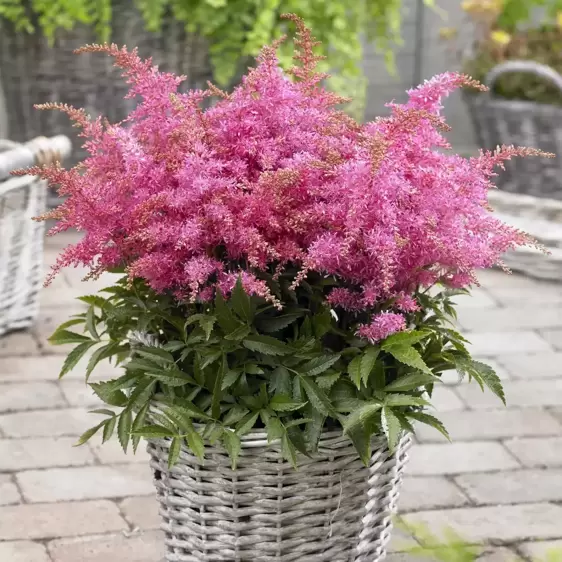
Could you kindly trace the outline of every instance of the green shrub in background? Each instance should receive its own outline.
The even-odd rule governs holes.
[[[475,562],[483,553],[485,546],[471,544],[451,529],[444,529],[442,534],[445,539],[441,539],[432,533],[426,525],[408,523],[399,519],[394,525],[411,535],[420,545],[404,549],[405,553],[417,558],[425,558],[439,562]],[[562,549],[551,549],[543,559],[533,559],[533,562],[562,562]],[[516,562],[522,559],[514,554],[512,562]]]
[[[281,13],[294,12],[307,21],[324,47],[327,58],[320,70],[329,71],[333,76],[330,86],[341,94],[353,96],[357,105],[362,106],[366,83],[361,70],[362,38],[374,43],[375,47],[385,55],[389,68],[393,69],[392,46],[400,41],[402,0],[157,0],[131,0],[141,12],[148,30],[158,32],[166,18],[171,17],[185,25],[188,32],[200,34],[208,40],[215,81],[221,86],[227,86],[237,74],[240,61],[256,55],[264,44],[268,44],[284,33],[287,23],[280,19]],[[100,41],[111,41],[112,0],[0,0],[0,20],[8,20],[24,33],[40,32],[52,41],[60,29],[72,29],[76,24],[95,25]],[[290,52],[281,50],[282,63],[290,64]],[[432,5],[433,0],[425,0],[426,4]]]

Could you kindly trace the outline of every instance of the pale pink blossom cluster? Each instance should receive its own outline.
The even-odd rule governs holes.
[[[210,86],[209,91],[177,92],[183,78],[160,72],[132,52],[112,46],[89,46],[82,50],[104,52],[114,57],[130,84],[130,96],[141,101],[123,124],[106,124],[102,119],[90,120],[82,111],[52,103],[45,108],[65,109],[82,128],[90,156],[78,167],[67,171],[55,165],[27,171],[49,179],[67,199],[49,217],[59,219],[53,233],[75,228],[86,233],[80,242],[62,252],[54,272],[65,266],[87,264],[94,273],[124,264],[130,277],[142,278],[157,292],[171,291],[185,299],[210,298],[217,284],[228,291],[242,270],[245,290],[270,298],[268,287],[255,276],[259,270],[278,273],[288,266],[299,268],[303,279],[310,270],[337,278],[339,286],[327,300],[350,311],[375,311],[378,304],[394,299],[396,312],[380,315],[359,332],[373,341],[405,327],[401,313],[418,309],[412,296],[416,289],[443,280],[457,287],[472,283],[475,269],[495,265],[505,251],[530,242],[529,237],[494,218],[486,206],[495,167],[515,155],[533,154],[537,151],[507,147],[469,159],[446,151],[450,146],[440,132],[446,128],[440,113],[441,99],[462,85],[479,87],[471,78],[450,72],[437,76],[411,92],[406,105],[390,104],[391,116],[361,125],[338,109],[341,99],[321,87],[323,75],[315,73],[314,41],[306,27],[294,17],[299,29],[297,63],[291,72],[283,72],[278,65],[275,46],[264,48],[257,64],[230,95]],[[208,109],[201,109],[201,102],[212,95],[222,98]]]

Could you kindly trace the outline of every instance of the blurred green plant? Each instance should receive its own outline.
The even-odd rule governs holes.
[[[325,47],[326,59],[320,71],[329,71],[334,76],[331,87],[343,95],[353,95],[356,105],[362,106],[366,84],[361,67],[364,39],[373,43],[378,51],[384,54],[389,70],[394,68],[392,47],[400,42],[402,0],[243,0],[132,0],[143,16],[148,31],[160,32],[164,21],[170,17],[184,24],[188,32],[197,33],[207,38],[215,81],[221,86],[227,86],[236,75],[241,61],[256,55],[264,44],[269,44],[285,32],[287,24],[279,18],[282,13],[295,12],[314,29],[315,34]],[[0,0],[0,22],[7,19],[20,31],[28,33],[42,32],[52,44],[60,30],[68,30],[79,24],[94,26],[101,42],[111,40],[112,7],[120,0]],[[281,64],[290,65],[290,47],[281,49]],[[424,0],[426,4],[433,5],[433,0]]]
[[[463,60],[463,70],[478,80],[483,81],[490,70],[497,65],[508,60],[532,60],[551,67],[562,74],[562,0],[464,0],[461,5],[470,21],[473,33],[469,47],[461,46],[459,54]],[[548,104],[562,105],[562,95],[559,89],[547,80],[528,73],[511,73],[500,77],[493,89],[497,94],[508,99],[531,101]],[[457,36],[457,28],[442,28],[441,35],[443,39],[454,40]]]
[[[430,531],[428,527],[422,524],[413,524],[399,519],[395,522],[395,526],[412,536],[420,545],[406,548],[402,552],[411,555],[441,562],[475,562],[483,553],[484,549],[482,545],[471,544],[450,528],[446,528],[442,532],[443,539],[439,538]],[[562,562],[562,549],[550,549],[543,558],[533,559],[533,562]],[[516,562],[522,559],[514,554],[512,562]]]

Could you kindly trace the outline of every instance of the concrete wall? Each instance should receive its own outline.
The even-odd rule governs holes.
[[[417,41],[416,18],[417,0],[404,0],[403,24],[402,35],[404,42],[395,52],[396,57],[397,75],[392,77],[387,71],[382,57],[376,54],[371,46],[367,46],[364,62],[364,69],[369,82],[365,116],[367,120],[389,113],[383,104],[394,99],[399,103],[408,98],[405,91],[415,85],[418,75],[422,81],[444,71],[458,69],[458,63],[439,38],[440,27],[459,26],[462,21],[462,12],[460,8],[460,0],[436,0],[435,4],[442,10],[447,12],[447,20],[438,12],[426,7],[424,9],[421,39]],[[475,144],[472,126],[460,96],[457,92],[446,100],[444,112],[452,129],[448,137],[457,151],[473,151]],[[422,45],[421,54],[418,58],[421,66],[416,73],[416,47],[418,43]]]

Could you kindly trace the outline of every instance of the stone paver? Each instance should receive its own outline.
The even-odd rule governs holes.
[[[65,406],[66,402],[56,383],[46,382],[35,382],[33,383],[10,383],[0,384],[0,413],[13,412],[23,410],[54,408]]]
[[[555,437],[553,438],[529,439],[516,439],[505,441],[504,444],[509,451],[526,467],[562,467],[562,437]]]
[[[128,538],[121,534],[107,536],[64,539],[50,542],[48,548],[54,562],[163,562],[165,553],[163,533],[155,531],[132,536]]]
[[[151,472],[148,466],[132,464],[118,467],[100,466],[73,468],[60,468],[19,472],[16,477],[25,499],[32,503],[66,501],[123,497],[135,495],[148,495],[154,492]]]
[[[506,473],[500,472],[488,474],[467,474],[456,477],[455,482],[477,505],[490,504],[533,503],[544,501],[562,501],[562,470],[545,470],[529,469]]]
[[[33,335],[27,332],[16,332],[5,335],[0,338],[0,357],[18,356],[31,354],[38,352],[38,346],[37,341],[33,336]]]
[[[140,444],[135,455],[130,447],[126,455],[116,439],[112,439],[106,443],[102,444],[100,439],[96,436],[90,440],[88,444],[93,451],[96,457],[100,463],[110,465],[126,463],[141,463],[148,464],[150,458],[143,443]]]
[[[0,430],[8,437],[42,437],[79,436],[86,430],[94,425],[96,417],[83,409],[61,409],[57,410],[47,410],[24,412],[0,415]]]
[[[72,438],[33,438],[31,439],[0,439],[0,472],[56,467],[79,466],[94,463],[95,457],[87,447],[72,448],[76,441]]]
[[[6,474],[0,474],[0,506],[4,505],[8,505],[20,503],[21,497],[18,488],[12,480],[11,476]],[[1,556],[0,560],[2,560]]]
[[[497,308],[486,311],[485,318],[485,329],[489,331],[541,329],[562,327],[562,305],[548,307],[534,307],[530,306],[522,307]],[[460,311],[458,318],[458,322],[463,329],[473,331],[479,331],[482,326],[482,311],[477,309],[465,309]]]
[[[509,505],[461,508],[445,510],[426,511],[404,516],[407,522],[428,526],[437,535],[442,537],[444,529],[451,528],[466,540],[480,543],[490,541],[514,542],[537,539],[551,539],[560,536],[562,516],[562,507],[548,503]]]
[[[90,534],[113,532],[118,532],[129,529],[114,502],[104,500],[100,501],[77,502],[6,506],[0,509],[0,541],[5,541],[25,539],[47,539],[51,538],[79,536]]]
[[[552,350],[548,342],[534,331],[524,330],[520,331],[487,331],[467,334],[467,338],[470,343],[469,348],[471,352],[476,355],[487,356],[495,356],[508,353],[539,352],[547,352]],[[484,320],[482,326],[487,328]]]
[[[560,560],[560,551],[562,551],[562,540],[556,540],[554,541],[542,541],[530,542],[522,544],[519,549],[523,555],[536,560],[545,560],[549,553],[555,550],[558,552],[558,558],[555,559]]]
[[[490,442],[474,442],[466,443],[456,442],[449,444],[420,444],[413,447],[410,454],[409,474],[418,475],[430,475],[459,474],[467,471],[482,472],[513,469],[519,467],[518,463],[501,444]]]
[[[8,562],[50,562],[51,560],[44,546],[39,543],[28,541],[12,541],[0,543],[0,560]]]
[[[562,284],[541,282],[519,275],[508,276],[498,271],[479,272],[483,287],[475,290],[472,297],[457,297],[460,326],[466,330],[474,357],[491,365],[504,382],[508,404],[506,409],[496,397],[466,380],[459,384],[454,371],[446,373],[434,392],[435,414],[443,420],[454,442],[450,444],[434,429],[418,423],[418,443],[413,446],[399,504],[400,513],[409,521],[423,521],[438,535],[450,526],[469,542],[493,542],[484,546],[478,562],[515,562],[518,554],[543,558],[550,547],[562,548]],[[57,325],[84,306],[73,298],[112,284],[116,276],[104,275],[102,279],[82,283],[86,268],[67,270],[41,293],[41,313],[33,329],[0,338],[0,562],[162,562],[163,546],[158,510],[145,447],[125,456],[115,439],[102,446],[98,435],[83,447],[72,447],[78,436],[101,419],[86,412],[100,403],[84,383],[87,356],[60,382],[57,377],[69,346],[53,348],[46,341]],[[398,553],[416,544],[406,532],[395,528],[388,562],[421,562],[424,558]],[[53,264],[58,250],[71,241],[63,236],[48,240],[44,262]],[[120,376],[121,370],[103,361],[91,376],[92,381]]]
[[[474,410],[458,412],[446,412],[439,414],[439,418],[445,425],[453,442],[459,441],[490,440],[514,437],[555,436],[562,434],[562,424],[551,414],[541,409],[524,409],[518,410],[502,409],[500,410]],[[432,427],[421,423],[416,426],[416,435],[421,442],[447,442],[446,438]]]
[[[133,529],[137,527],[143,530],[155,530],[160,528],[161,521],[159,514],[158,503],[155,496],[149,496],[145,497],[137,497],[127,498],[120,503],[120,508],[126,519],[130,524]]]
[[[562,351],[562,329],[556,329],[554,330],[541,330],[541,335],[544,339],[550,343],[554,350]]]
[[[464,493],[456,485],[445,478],[440,476],[436,477],[417,477],[411,476],[404,479],[399,508],[401,512],[416,511],[449,507],[458,507],[466,505],[470,502]]]
[[[562,378],[558,379],[554,379],[527,381],[506,381],[503,383],[506,399],[510,407],[520,408],[525,407],[550,406],[559,406],[562,402]],[[496,409],[502,405],[497,397],[488,391],[483,392],[477,384],[471,384],[469,385],[462,385],[455,389],[458,394],[469,407],[473,409]]]
[[[526,380],[533,379],[562,378],[562,352],[542,352],[544,353],[526,354],[517,353],[499,356],[498,361],[509,372],[511,377],[515,379],[522,379]]]

